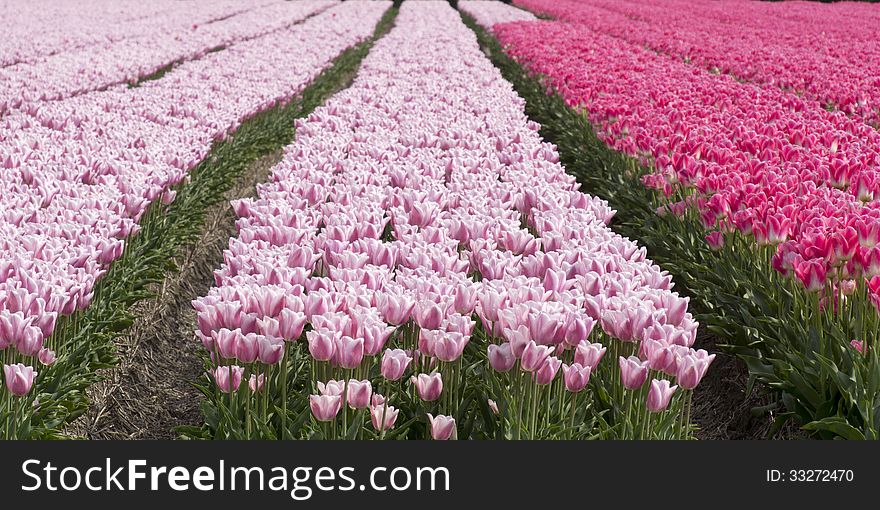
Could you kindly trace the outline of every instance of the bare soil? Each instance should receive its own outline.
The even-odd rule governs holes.
[[[775,397],[763,387],[756,384],[751,392],[747,392],[748,370],[745,364],[738,358],[722,351],[716,346],[718,339],[708,334],[701,328],[695,346],[717,355],[707,374],[696,389],[693,397],[692,422],[699,426],[696,435],[698,439],[708,440],[763,439],[807,439],[808,435],[790,421],[777,433],[770,438],[769,434],[776,416],[771,412],[759,414],[754,413],[753,409],[773,404]]]

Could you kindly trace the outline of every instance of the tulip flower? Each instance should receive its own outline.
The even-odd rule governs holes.
[[[6,387],[14,396],[25,396],[31,389],[38,373],[34,371],[32,367],[18,363],[11,365],[4,365],[3,368]]]
[[[560,359],[554,356],[550,356],[545,359],[543,363],[535,373],[535,382],[540,385],[548,385],[553,381],[562,363]]]
[[[523,370],[530,372],[535,372],[543,365],[545,360],[552,354],[554,348],[542,345],[537,345],[534,341],[530,341],[526,346],[522,354],[521,362]]]
[[[682,389],[691,390],[695,388],[704,376],[709,366],[714,358],[714,355],[702,359],[692,355],[687,355],[680,359],[678,363],[676,378],[677,383]]]
[[[323,422],[333,421],[340,412],[342,405],[342,395],[310,395],[309,398],[311,411],[316,420]]]
[[[624,387],[628,389],[633,390],[640,388],[644,383],[648,374],[648,370],[647,363],[642,361],[637,356],[632,356],[625,358],[621,356],[619,359],[619,363],[621,375],[621,380]]]
[[[364,355],[364,340],[360,338],[356,339],[349,337],[343,336],[336,342],[336,356],[335,360],[340,367],[350,369],[358,367],[363,359]]]
[[[212,372],[213,377],[219,389],[224,393],[231,393],[237,391],[240,385],[244,371],[244,368],[236,365],[230,366],[222,366],[215,368]]]
[[[494,370],[502,373],[511,370],[516,362],[516,358],[513,353],[512,347],[510,343],[504,343],[502,344],[490,344],[488,347],[488,358],[490,365]]]
[[[320,395],[332,395],[341,396],[345,390],[345,381],[330,380],[326,382],[328,383],[317,382],[317,387]]]
[[[453,440],[457,439],[456,423],[454,418],[442,415],[433,416],[432,414],[428,413],[428,417],[431,435],[434,440]]]
[[[855,350],[861,354],[865,353],[864,345],[863,341],[857,340],[856,341],[855,339],[851,341],[851,345]]]
[[[367,380],[359,381],[352,379],[348,381],[348,387],[347,402],[350,407],[356,409],[360,409],[368,407],[371,403],[372,387],[371,383]]]
[[[573,393],[581,392],[589,382],[591,371],[590,366],[584,366],[578,363],[570,365],[564,364],[562,366],[564,383],[567,390]]]
[[[669,380],[662,380],[652,379],[647,397],[646,406],[649,411],[655,413],[666,410],[675,391],[678,386],[670,386]]]
[[[374,428],[379,432],[387,431],[393,428],[400,411],[393,406],[389,406],[384,404],[372,405],[370,408],[371,422]]]
[[[336,352],[337,344],[335,336],[330,331],[313,331],[306,333],[310,355],[316,360],[323,361],[327,361],[331,360]]]
[[[399,380],[404,374],[408,366],[412,362],[413,358],[407,355],[406,351],[399,349],[386,349],[383,355],[381,365],[381,373],[387,380],[394,381]]]
[[[589,367],[593,370],[595,370],[605,353],[607,348],[598,343],[591,343],[583,339],[577,346],[575,352],[575,362],[585,367]]]
[[[255,375],[257,374],[252,374],[248,381],[248,386],[251,392],[257,393],[263,391],[265,383],[265,375],[263,374]]]
[[[56,360],[56,356],[55,352],[45,347],[40,350],[38,354],[38,358],[41,364],[45,366],[50,366],[54,364]]]
[[[426,374],[422,373],[411,377],[410,382],[416,386],[417,393],[422,400],[430,402],[438,399],[443,389],[443,385],[442,378],[440,373],[435,372],[430,374]]]

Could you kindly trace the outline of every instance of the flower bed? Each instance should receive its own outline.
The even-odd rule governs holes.
[[[0,69],[0,115],[12,109],[19,109],[41,101],[56,100],[125,83],[134,83],[157,74],[180,62],[201,58],[208,53],[242,41],[255,38],[287,27],[332,6],[335,2],[320,0],[309,0],[301,2],[286,2],[246,11],[202,26],[196,22],[187,27],[174,26],[157,27],[155,32],[138,37],[129,37],[122,40],[87,46],[78,50],[61,52],[32,63],[24,63]],[[154,22],[154,18],[148,18],[144,21]]]
[[[875,174],[877,166],[876,131],[772,87],[747,84],[703,71],[585,27],[555,22],[497,24],[493,29],[506,53],[544,81],[540,89],[558,92],[567,105],[584,116],[559,122],[558,131],[595,128],[598,141],[590,141],[592,133],[560,132],[560,137],[571,143],[586,143],[597,155],[586,156],[583,150],[570,148],[571,153],[594,160],[593,166],[578,169],[579,176],[631,216],[625,231],[643,238],[668,267],[680,277],[708,312],[701,316],[715,331],[737,343],[754,376],[782,392],[790,416],[797,416],[808,429],[846,437],[876,437],[880,426],[873,397],[880,380],[876,350],[876,274],[873,263],[877,212]],[[607,155],[600,141],[630,157]],[[662,216],[653,219],[643,213],[653,209]],[[534,90],[525,78],[517,74],[519,83]]]
[[[730,74],[738,78],[797,92],[825,107],[837,109],[880,128],[880,80],[874,71],[880,63],[880,46],[877,42],[880,31],[880,16],[875,8],[850,2],[832,6],[808,2],[781,5],[765,2],[722,1],[709,3],[690,0],[675,0],[659,3],[647,1],[590,0],[586,2],[565,0],[517,0],[517,4],[551,16],[585,25],[594,30],[671,55],[709,70]]]
[[[524,114],[522,101],[481,52],[475,36],[445,2],[406,2],[393,30],[373,47],[353,85],[297,124],[297,139],[254,200],[235,201],[239,230],[215,275],[216,287],[193,304],[198,313],[197,337],[210,353],[209,372],[204,386],[206,427],[186,433],[213,438],[681,438],[689,436],[690,395],[715,356],[692,349],[697,325],[687,310],[688,300],[671,291],[672,279],[645,256],[645,250],[606,227],[614,212],[604,202],[581,192],[559,163],[554,146],[544,143]]]
[[[111,296],[95,295],[109,269],[116,278],[127,278],[126,268],[147,264],[161,271],[163,261],[132,259],[127,238],[137,233],[136,241],[149,245],[153,231],[167,229],[162,210],[173,205],[177,187],[185,187],[187,175],[212,149],[255,115],[290,102],[345,50],[369,37],[389,2],[346,2],[295,28],[250,41],[181,66],[162,78],[138,88],[94,93],[9,115],[2,120],[0,152],[7,178],[2,181],[0,237],[0,338],[4,365],[33,366],[37,358],[45,365],[26,398],[14,398],[5,392],[1,409],[6,436],[23,437],[34,426],[52,431],[81,410],[82,390],[94,377],[94,370],[113,362],[109,337],[91,337],[83,331],[124,328],[126,321],[104,323],[120,312],[114,303],[130,303],[147,294],[147,279],[108,287],[125,290]],[[93,299],[106,303],[105,315],[90,315],[86,312]]]

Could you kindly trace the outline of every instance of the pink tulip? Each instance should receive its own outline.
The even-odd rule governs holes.
[[[434,440],[453,440],[457,439],[457,433],[455,419],[447,416],[441,415],[434,416],[428,412],[428,417],[431,435]]]
[[[334,420],[342,408],[342,395],[310,395],[310,408],[315,419],[321,422],[329,422]]]
[[[379,299],[379,308],[385,321],[392,325],[398,326],[406,323],[410,319],[411,313],[415,304],[410,298],[404,295],[396,295],[387,293],[381,295]]]
[[[258,335],[252,333],[239,336],[235,351],[237,359],[245,363],[251,363],[257,360],[259,353]]]
[[[370,408],[371,422],[374,428],[379,432],[387,431],[393,428],[400,411],[393,406],[389,406],[384,404],[372,405]]]
[[[589,382],[591,371],[590,366],[584,366],[578,363],[575,363],[570,366],[566,364],[562,364],[564,382],[567,390],[574,393],[582,391]]]
[[[705,239],[710,248],[714,251],[719,251],[724,247],[724,243],[725,239],[723,233],[717,231],[709,234],[705,236]]]
[[[316,360],[321,361],[330,361],[335,355],[337,346],[336,337],[332,332],[326,330],[322,331],[317,331],[313,330],[306,333],[310,355]]]
[[[248,386],[251,392],[255,393],[263,391],[265,383],[265,375],[263,374],[255,375],[257,374],[252,374],[248,381]]]
[[[451,362],[457,360],[462,354],[470,338],[459,333],[444,333],[442,332],[435,336],[435,341],[433,347],[433,353],[440,361]]]
[[[329,395],[340,396],[344,394],[346,381],[330,380],[325,383],[318,381],[317,386],[319,394],[324,395]]]
[[[407,355],[406,351],[399,349],[386,349],[383,355],[381,365],[381,373],[387,380],[394,381],[399,380],[404,374],[408,366],[412,362],[413,358]]]
[[[585,340],[579,343],[576,348],[574,361],[582,366],[591,368],[591,370],[595,370],[605,353],[607,349],[599,343],[591,343]]]
[[[244,372],[244,368],[236,365],[230,366],[223,366],[215,368],[212,372],[215,381],[219,389],[224,393],[231,393],[237,391],[240,385]]]
[[[861,354],[865,353],[864,345],[863,341],[855,340],[855,339],[851,341],[851,345],[855,350]]]
[[[279,338],[263,336],[262,335],[257,338],[258,352],[258,357],[261,362],[268,365],[277,364],[281,359],[283,355],[285,347],[283,339]]]
[[[648,374],[648,370],[647,363],[642,361],[637,356],[632,356],[625,358],[621,356],[619,359],[619,363],[621,375],[621,380],[624,387],[628,389],[633,390],[640,388],[644,383]]]
[[[511,346],[512,352],[516,358],[520,358],[523,352],[531,339],[527,326],[522,325],[514,330],[510,329],[505,329],[504,334]]]
[[[429,375],[422,373],[411,377],[410,382],[415,385],[420,398],[424,401],[430,402],[438,399],[442,393],[443,387],[442,377],[440,373],[434,372]]]
[[[669,380],[662,380],[652,379],[647,397],[646,405],[649,411],[654,413],[664,411],[668,406],[672,397],[678,386],[670,386]]]
[[[705,358],[699,358],[693,355],[687,355],[679,359],[676,377],[676,381],[681,388],[687,390],[691,390],[695,388],[704,376],[715,355]]]
[[[589,316],[580,316],[572,315],[569,318],[565,326],[565,343],[570,346],[575,347],[589,336],[593,329],[595,322]]]
[[[349,369],[353,369],[358,367],[363,359],[364,355],[364,341],[362,338],[354,339],[343,335],[336,343],[336,356],[335,360],[340,367]]]
[[[38,373],[34,371],[32,367],[19,363],[11,365],[3,365],[6,388],[15,396],[25,396],[30,390]]]
[[[541,368],[548,357],[552,354],[554,347],[541,345],[537,345],[534,341],[530,341],[526,346],[523,352],[521,360],[522,369],[528,372],[534,372]]]
[[[548,385],[554,380],[562,363],[560,359],[554,356],[548,356],[544,361],[540,368],[535,373],[535,380],[538,385]]]
[[[505,343],[501,344],[489,344],[488,349],[488,359],[491,366],[496,372],[507,372],[512,369],[516,361],[516,357],[515,357],[510,343]]]
[[[282,338],[288,341],[295,341],[301,336],[304,326],[307,320],[306,316],[301,312],[297,312],[286,308],[281,310],[278,321],[279,323],[279,331]]]
[[[348,394],[347,401],[349,406],[355,409],[360,409],[368,407],[371,403],[372,387],[371,383],[367,380],[359,381],[352,379],[348,381]]]
[[[56,356],[55,352],[45,347],[40,350],[38,354],[38,358],[41,364],[45,366],[50,366],[54,364],[56,360]]]

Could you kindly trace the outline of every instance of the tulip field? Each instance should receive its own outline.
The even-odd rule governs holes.
[[[201,439],[580,439],[681,440],[700,438],[704,414],[720,383],[707,384],[721,359],[738,370],[743,397],[761,395],[750,414],[764,421],[763,438],[790,434],[817,439],[880,439],[880,79],[876,78],[880,9],[866,4],[677,0],[514,0],[514,5],[490,0],[276,0],[218,1],[0,0],[13,25],[0,50],[0,438],[21,439],[87,437],[102,418],[117,436]],[[172,405],[191,410],[180,422],[156,424],[160,432],[141,431],[101,396],[111,386],[152,398],[126,404],[144,415]],[[151,320],[168,320],[175,334],[143,349],[167,349],[165,356],[142,356],[122,339]],[[184,302],[187,312],[152,318],[144,310],[170,302]],[[150,374],[175,377],[181,394],[150,387]],[[206,240],[220,232],[215,213],[231,226],[215,250]]]

